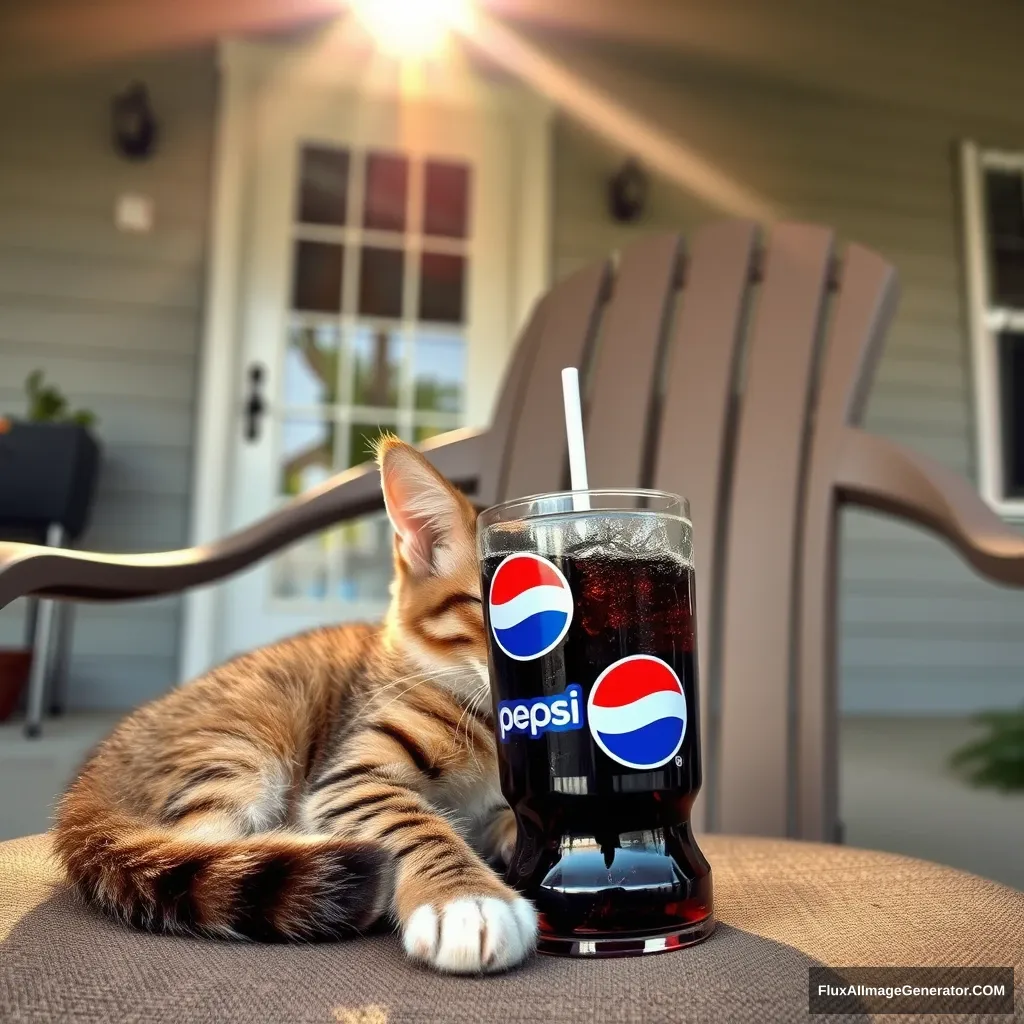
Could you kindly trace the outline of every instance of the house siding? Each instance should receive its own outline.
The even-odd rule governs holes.
[[[873,77],[869,91],[798,83],[767,72],[692,56],[670,59],[626,50],[557,42],[549,47],[563,62],[662,126],[727,175],[768,201],[783,219],[831,224],[842,241],[859,241],[883,254],[899,268],[903,295],[871,392],[865,424],[971,478],[975,477],[969,348],[964,318],[956,144],[965,136],[1005,148],[1024,147],[1024,109],[1020,105],[1019,64],[1004,76],[1003,89],[991,68],[981,89],[969,64],[989,60],[987,52],[964,53],[957,74],[962,86],[956,104],[946,105],[948,66],[938,63],[895,76],[890,65],[863,69]],[[1024,698],[1024,595],[978,579],[947,546],[919,530],[877,515],[850,510],[843,515],[841,614],[841,707],[847,713],[957,713],[1019,704]],[[615,224],[606,211],[606,182],[625,156],[564,116],[556,128],[554,266],[559,277],[653,230],[690,229],[723,214],[664,180],[653,179],[647,213],[637,224]]]
[[[972,478],[975,471],[969,359],[963,308],[955,147],[964,136],[1004,148],[1024,147],[1018,44],[1024,19],[1018,6],[987,0],[975,14],[960,4],[903,0],[832,6],[800,0],[779,0],[766,15],[762,3],[720,30],[719,52],[703,44],[676,54],[535,34],[535,41],[570,69],[643,114],[790,219],[830,223],[841,237],[874,247],[899,267],[903,294],[871,395],[865,424]],[[80,543],[91,548],[128,551],[178,546],[187,540],[195,383],[216,94],[213,53],[198,51],[0,87],[0,412],[21,408],[21,381],[35,366],[100,417],[105,456],[93,526]],[[846,712],[950,713],[1017,704],[1024,696],[1024,594],[990,585],[974,576],[947,547],[924,533],[876,515],[848,512],[843,521],[841,620],[841,703]],[[606,210],[606,183],[625,155],[561,115],[554,136],[553,270],[557,278],[651,231],[693,228],[729,214],[655,177],[647,212],[634,226],[615,225]],[[176,679],[180,602],[169,600],[79,608],[72,668],[71,705],[128,707],[166,688]],[[138,166],[116,158],[109,145],[108,100],[135,77],[147,82],[162,124],[159,155]],[[113,201],[120,191],[141,191],[155,199],[157,228],[148,236],[118,234],[112,224]],[[694,11],[693,34],[732,16],[733,7],[707,5]],[[16,643],[22,626],[17,608],[0,612],[0,644]]]
[[[85,548],[121,552],[174,548],[187,543],[197,354],[199,345],[216,87],[213,50],[205,49],[0,84],[0,412],[19,414],[24,410],[23,380],[37,367],[78,406],[97,412],[103,457],[91,527],[77,544]],[[123,709],[162,692],[176,681],[181,604],[178,598],[113,605],[82,605],[77,608],[68,693],[69,707]],[[117,156],[110,141],[110,100],[133,80],[145,81],[159,122],[158,150],[152,159],[134,164]],[[155,205],[155,227],[149,234],[124,234],[114,227],[114,202],[124,191],[148,195]],[[23,633],[23,608],[20,602],[0,613],[0,645],[18,644]]]

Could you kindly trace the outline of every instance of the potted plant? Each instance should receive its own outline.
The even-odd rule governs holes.
[[[85,410],[72,411],[66,398],[58,389],[45,383],[42,371],[36,370],[26,380],[28,408],[25,418],[0,417],[0,534],[25,533],[42,538],[49,523],[60,523],[70,538],[77,537],[85,527],[94,492],[99,463],[100,448],[92,432],[97,420],[92,412]]]

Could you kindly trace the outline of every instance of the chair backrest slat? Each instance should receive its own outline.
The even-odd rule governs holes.
[[[790,826],[789,794],[792,782],[791,659],[797,535],[801,505],[807,417],[831,258],[832,232],[824,228],[783,224],[772,230],[765,255],[764,276],[747,353],[734,460],[724,571],[723,643],[721,669],[721,729],[717,744],[717,782],[711,824],[719,830],[783,836]]]
[[[557,287],[547,303],[528,382],[522,392],[515,418],[506,438],[503,472],[497,490],[498,500],[557,490],[563,486],[566,462],[565,434],[560,371],[565,366],[584,365],[607,292],[610,276],[610,263],[606,261],[578,272]]]
[[[796,608],[799,643],[796,655],[797,702],[795,832],[804,838],[836,839],[838,783],[837,734],[838,704],[835,639],[837,588],[838,497],[834,486],[844,429],[860,422],[877,360],[899,296],[895,270],[872,251],[851,244],[845,255],[830,337],[824,357],[808,463],[804,521],[801,539],[799,600]]]
[[[677,234],[654,236],[638,242],[621,252],[612,297],[605,309],[596,355],[592,358],[586,384],[588,413],[585,433],[588,456],[588,471],[590,487],[622,488],[642,485],[656,374],[679,283],[681,240]]]
[[[683,494],[689,499],[694,531],[698,625],[699,701],[705,764],[714,756],[710,744],[712,706],[709,697],[719,639],[712,627],[718,616],[716,579],[721,558],[723,486],[728,480],[736,355],[742,340],[758,231],[753,223],[733,221],[716,223],[695,233],[686,265],[684,288],[664,372],[665,377],[652,483],[655,488]],[[715,781],[706,771],[706,786],[694,812],[695,826],[704,827],[704,806]]]
[[[537,350],[544,336],[544,328],[550,306],[554,303],[556,293],[552,291],[545,294],[535,305],[527,324],[516,345],[504,377],[489,429],[484,436],[481,461],[474,499],[479,506],[489,506],[501,500],[501,489],[510,455],[510,438],[514,435],[524,395],[533,377]]]

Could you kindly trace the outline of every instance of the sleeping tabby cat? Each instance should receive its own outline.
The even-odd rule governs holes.
[[[486,651],[474,538],[475,513],[469,502],[412,448],[390,437],[378,450],[386,506],[395,530],[395,573],[390,610],[381,626],[351,624],[319,629],[241,656],[132,713],[92,755],[59,805],[55,831],[56,851],[74,882],[90,901],[125,922],[148,930],[263,940],[315,940],[355,933],[392,918],[410,956],[451,972],[495,971],[518,963],[534,950],[537,924],[534,908],[501,881],[484,860],[507,858],[515,841],[515,823],[499,792],[486,672]]]

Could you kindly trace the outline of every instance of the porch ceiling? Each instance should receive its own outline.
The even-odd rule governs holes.
[[[600,0],[478,0],[493,12],[514,25],[598,40],[602,39],[679,54],[703,54],[782,78],[813,84],[847,79],[851,86],[870,91],[879,64],[902,68],[909,77],[920,67],[958,66],[967,52],[988,52],[993,75],[1016,65],[1018,44],[1024,25],[1024,6],[997,0],[967,5],[958,0],[854,0],[822,6],[818,0],[791,0],[773,5],[754,0]],[[159,0],[5,0],[0,9],[0,74],[27,73],[209,42],[224,34],[279,31],[333,16],[346,8],[345,0],[181,0],[172,4]],[[876,70],[875,75],[865,73],[868,64]]]

